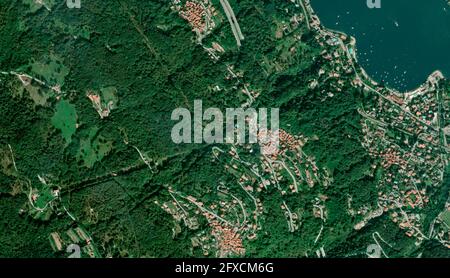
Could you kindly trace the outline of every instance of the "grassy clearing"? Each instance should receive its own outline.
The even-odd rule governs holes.
[[[448,210],[447,210],[443,212],[441,216],[441,218],[449,227],[450,225],[450,211]]]
[[[77,118],[75,106],[71,104],[65,100],[61,100],[56,106],[56,111],[54,115],[51,120],[51,121],[55,128],[60,129],[65,140],[67,145],[71,143],[72,139],[72,135],[76,132],[76,126]]]
[[[63,63],[63,58],[59,56],[54,54],[50,54],[49,56],[44,58],[40,61],[34,61],[30,64],[31,70],[33,73],[42,78],[50,85],[58,85],[63,88],[65,78],[68,74],[69,70]]]
[[[80,148],[77,155],[77,159],[83,161],[85,166],[89,168],[93,167],[96,162],[100,161],[111,151],[112,147],[112,141],[105,140],[105,138],[98,134],[99,128],[94,128],[89,131],[89,136],[80,140]]]

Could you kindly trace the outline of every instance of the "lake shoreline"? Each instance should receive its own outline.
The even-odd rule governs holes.
[[[369,67],[367,65],[367,53],[370,51],[367,49],[368,41],[366,36],[364,43],[360,43],[361,38],[352,34],[353,33],[359,33],[354,31],[349,34],[346,29],[333,28],[327,27],[331,24],[325,24],[317,11],[316,5],[317,1],[307,1],[313,13],[319,20],[321,27],[333,33],[340,34],[344,34],[354,39],[355,41],[354,52],[354,59],[362,71],[372,80],[377,84],[384,84],[384,86],[399,93],[406,93],[415,91],[423,86],[431,77],[436,76],[436,72],[440,75],[448,77],[449,72],[448,68],[446,71],[447,63],[443,69],[442,64],[435,67],[433,65],[433,60],[423,66],[417,66],[417,61],[411,62],[410,61],[405,65],[397,64],[399,62],[393,60],[387,53],[383,53],[382,58],[387,57],[381,61],[378,56],[377,63],[381,66],[378,72],[390,67],[391,69],[387,74],[390,79],[386,79],[377,74],[376,65],[374,64]],[[411,67],[411,65],[414,65],[415,72],[405,76],[406,71],[405,68]],[[399,80],[403,78],[407,81],[399,81],[401,84],[393,82],[393,80]],[[336,12],[337,19],[340,17],[340,13]],[[399,65],[399,70],[394,70],[394,64],[396,69],[398,65]],[[361,50],[361,45],[365,45],[366,47]],[[397,50],[402,48],[397,46]],[[418,76],[422,76],[419,81]],[[351,15],[352,12],[346,12]],[[337,21],[335,25],[339,25]],[[425,57],[421,57],[422,61]],[[446,59],[442,59],[446,63]],[[376,59],[372,57],[371,59]]]

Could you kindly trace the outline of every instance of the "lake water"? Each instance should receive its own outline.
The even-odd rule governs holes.
[[[358,57],[359,62],[373,79],[379,82],[384,81],[386,85],[401,91],[414,89],[423,83],[434,70],[441,70],[447,78],[450,78],[450,7],[446,0],[381,0],[381,8],[368,9],[367,0],[311,0],[312,6],[325,27],[342,31],[353,36],[357,39]]]

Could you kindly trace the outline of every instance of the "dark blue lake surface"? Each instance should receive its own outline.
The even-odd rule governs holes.
[[[311,0],[311,4],[324,26],[328,28],[342,31],[353,36],[357,39],[358,57],[359,62],[373,79],[379,82],[384,81],[388,86],[403,91],[414,89],[423,83],[434,70],[441,70],[448,79],[450,75],[450,7],[446,0],[381,0],[381,8],[369,9],[366,0]]]

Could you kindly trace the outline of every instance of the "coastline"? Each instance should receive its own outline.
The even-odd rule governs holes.
[[[319,17],[313,8],[310,0],[298,0],[304,4],[306,8],[306,12],[309,14],[308,18],[314,21],[309,23],[314,30],[319,32],[323,31],[332,33],[338,35],[337,38],[341,44],[345,46],[345,50],[351,58],[353,62],[353,64],[357,63],[358,67],[354,67],[356,75],[359,71],[363,77],[373,85],[381,89],[379,83],[372,78],[363,67],[359,64],[357,56],[358,50],[356,45],[357,43],[357,38],[347,34],[345,32],[327,27],[322,24]],[[387,86],[381,87],[384,89],[402,98],[405,95],[414,94],[418,91],[421,91],[425,89],[430,87],[430,81],[437,83],[441,80],[447,79],[447,78],[440,69],[436,69],[427,76],[426,82],[424,82],[414,89],[405,91],[400,91],[394,88]],[[353,50],[353,54],[350,54],[348,48],[345,44],[341,37],[342,36],[349,37],[351,40],[350,46],[351,44]]]

